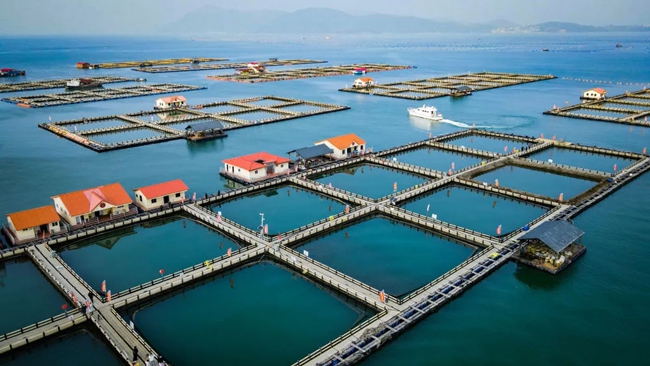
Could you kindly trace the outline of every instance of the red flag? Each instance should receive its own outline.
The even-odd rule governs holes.
[[[66,310],[68,308],[68,304],[63,304],[62,307],[63,310]]]
[[[264,226],[264,234],[268,234],[268,224],[267,224],[265,225]]]
[[[498,179],[495,179],[495,186],[498,187],[499,187],[499,183]]]
[[[73,301],[73,303],[77,303],[77,300],[75,295],[72,291],[71,293],[71,297]]]
[[[504,152],[507,152],[508,149],[507,146],[504,146]]]
[[[453,174],[451,169],[448,170],[448,175],[451,176]]]
[[[231,248],[228,248],[227,252],[227,256],[230,257],[232,253],[232,252]]]
[[[103,280],[101,286],[101,291],[105,293],[106,293],[106,282],[107,281]]]
[[[552,140],[555,140],[556,138],[556,137],[554,134],[552,137]]]
[[[109,303],[111,300],[111,292],[110,290],[106,292],[106,298]]]
[[[647,150],[646,150],[645,146],[642,151],[642,155],[643,153],[645,155]]]
[[[617,169],[617,164],[614,164],[613,169],[615,172]]]
[[[393,187],[393,188],[396,192],[397,188],[397,182],[394,182]]]
[[[348,214],[350,210],[350,209],[349,205],[346,205],[345,209],[345,213]]]
[[[159,272],[162,277],[164,274],[164,269],[160,269]]]
[[[496,231],[497,233],[497,235],[501,235],[502,229],[502,225],[499,225]]]
[[[560,193],[559,198],[559,202],[562,202],[563,200],[563,193]]]
[[[384,290],[381,290],[379,293],[379,298],[381,302],[386,302],[386,298]]]
[[[218,215],[217,218],[217,222],[220,222],[218,223],[222,222],[221,215]]]

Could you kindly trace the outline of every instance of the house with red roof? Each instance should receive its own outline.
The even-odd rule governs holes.
[[[155,104],[154,109],[162,109],[179,108],[183,108],[187,106],[187,99],[183,96],[168,96],[170,97],[165,97],[157,99]]]
[[[12,244],[16,244],[37,239],[42,237],[46,237],[52,234],[59,232],[61,229],[60,223],[61,219],[53,206],[45,206],[37,208],[13,213],[7,215],[9,237],[12,241]]]
[[[135,189],[135,205],[146,211],[158,208],[164,205],[172,203],[182,203],[185,199],[185,194],[188,190],[187,185],[180,178],[175,180],[169,181]]]
[[[223,160],[224,166],[220,174],[245,182],[250,183],[265,179],[271,178],[280,174],[286,174],[289,169],[289,165],[290,159],[280,156],[278,156],[264,152],[260,152],[252,154]]]
[[[359,78],[354,81],[353,88],[365,88],[374,86],[374,82],[373,78],[369,77],[361,77],[363,78]]]
[[[583,94],[581,98],[583,100],[601,100],[606,98],[606,90],[602,88],[595,88],[584,91]]]
[[[131,198],[119,182],[111,184],[63,194],[52,197],[56,211],[63,218],[72,225],[76,225],[90,221],[99,221],[130,212],[129,206],[132,202]]]
[[[329,156],[335,159],[343,159],[354,155],[363,154],[367,147],[365,141],[353,133],[343,135],[315,142],[315,145],[323,144],[332,149],[333,153]]]

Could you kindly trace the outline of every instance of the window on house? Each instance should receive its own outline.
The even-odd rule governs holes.
[[[341,150],[341,154],[345,154],[345,150]]]
[[[157,202],[157,198],[156,200],[155,198],[151,200],[151,203],[156,203]]]
[[[238,167],[238,172],[242,172],[241,171]]]
[[[254,170],[256,171],[253,173],[258,174],[258,170]]]
[[[177,197],[177,198],[181,196],[181,193],[176,193],[175,197]]]
[[[54,222],[53,224],[52,222],[52,226],[58,226],[58,222]]]
[[[142,196],[140,194],[139,198],[140,202],[143,202]]]

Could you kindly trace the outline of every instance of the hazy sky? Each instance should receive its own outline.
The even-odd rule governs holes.
[[[36,33],[77,32],[83,34],[85,29],[104,27],[110,34],[116,23],[125,22],[138,25],[142,28],[164,24],[178,19],[188,12],[209,4],[232,9],[271,9],[291,11],[311,7],[324,7],[337,9],[353,14],[381,13],[399,15],[409,15],[427,18],[477,23],[503,19],[526,25],[555,20],[595,25],[622,24],[649,24],[650,0],[460,0],[456,1],[426,0],[191,0],[2,0],[0,14],[0,34],[15,33]]]

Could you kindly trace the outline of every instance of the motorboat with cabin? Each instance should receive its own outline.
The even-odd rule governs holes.
[[[435,107],[423,105],[422,107],[416,108],[409,108],[407,109],[410,116],[413,116],[427,119],[435,121],[442,121],[443,117],[441,113],[439,113]]]
[[[66,84],[66,90],[72,91],[73,90],[87,90],[92,89],[103,88],[103,84],[99,81],[94,79],[79,78],[79,79],[75,78],[70,80]]]

